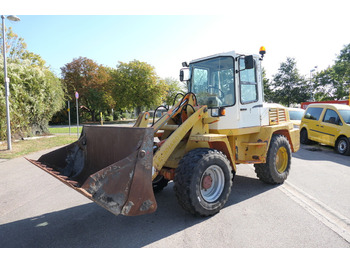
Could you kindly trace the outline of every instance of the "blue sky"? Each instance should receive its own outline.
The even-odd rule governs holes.
[[[202,31],[216,17],[204,16],[157,16],[109,15],[19,15],[21,22],[13,22],[6,20],[6,26],[11,26],[15,33],[24,38],[28,50],[40,55],[56,73],[60,73],[60,68],[79,56],[88,57],[98,63],[115,68],[119,61],[128,62],[135,59],[146,62],[156,67],[157,72],[163,77],[177,77],[182,61],[189,60],[180,49],[186,49],[187,42],[186,38],[194,36]],[[198,32],[192,32],[194,28],[199,28]],[[167,67],[176,68],[173,72]]]
[[[62,0],[53,4],[49,1],[24,1],[17,7],[11,5],[5,8],[5,15],[14,14],[20,17],[21,21],[16,23],[6,20],[6,25],[12,27],[15,33],[24,38],[28,50],[40,55],[58,76],[61,67],[80,56],[87,57],[100,64],[116,67],[118,61],[127,62],[136,59],[150,64],[155,67],[158,75],[163,78],[168,77],[178,78],[181,62],[217,53],[234,50],[240,53],[257,53],[262,44],[268,49],[262,65],[269,76],[276,74],[281,62],[285,61],[287,57],[295,57],[301,74],[308,76],[315,65],[321,70],[332,64],[336,56],[343,47],[350,43],[350,21],[348,15],[350,5],[348,0],[319,1],[275,1],[271,0],[259,1],[228,1],[224,0],[208,1],[180,1],[172,2],[151,0],[147,1],[129,0],[127,4],[116,1],[99,0],[93,6],[84,1],[70,1]]]

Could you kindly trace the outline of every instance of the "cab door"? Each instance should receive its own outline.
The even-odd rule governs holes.
[[[256,58],[254,58],[254,64],[253,68],[249,69],[245,69],[245,61],[244,57],[239,57],[239,82],[240,104],[239,111],[240,115],[239,120],[239,128],[258,126],[262,125],[261,124],[261,120],[262,96],[261,91],[259,94],[259,90],[263,88],[257,85],[261,85],[261,75],[256,73],[260,71],[260,63],[256,61]]]
[[[321,129],[323,133],[322,140],[321,142],[328,145],[333,146],[335,145],[335,142],[339,134],[342,123],[339,116],[337,112],[331,109],[326,109],[322,122],[320,124],[320,129]]]
[[[303,124],[307,127],[308,137],[310,139],[317,142],[321,142],[323,134],[322,128],[320,126],[321,120],[320,122],[322,111],[323,113],[323,108],[321,107],[308,107],[302,120]]]

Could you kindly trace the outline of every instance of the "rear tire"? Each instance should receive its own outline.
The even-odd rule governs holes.
[[[350,155],[350,146],[349,139],[345,137],[341,137],[337,139],[335,150],[336,148],[337,153],[344,155]]]
[[[178,201],[182,208],[194,215],[203,217],[213,215],[219,212],[226,202],[231,191],[233,173],[230,163],[226,156],[221,152],[213,149],[203,148],[199,148],[191,151],[182,158],[177,169],[176,169],[174,181],[174,188]]]
[[[291,163],[291,150],[290,145],[286,137],[282,135],[273,135],[272,137],[267,155],[266,163],[262,164],[254,164],[255,171],[259,179],[266,183],[271,184],[280,184],[284,182],[287,178],[289,174]]]
[[[308,133],[306,129],[304,127],[300,132],[300,143],[303,144],[307,145],[311,144],[311,140],[308,139]]]

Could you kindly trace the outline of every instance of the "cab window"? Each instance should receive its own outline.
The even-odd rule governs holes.
[[[304,118],[306,119],[315,120],[319,120],[321,114],[323,110],[322,108],[312,107],[310,108],[308,108],[305,114]]]
[[[208,85],[208,69],[204,68],[194,68],[193,71],[193,86],[197,88],[195,89],[206,89]]]
[[[350,124],[350,110],[339,110],[340,115],[342,116],[343,120],[346,124]]]
[[[245,65],[244,58],[240,58],[240,62],[239,66],[240,70],[240,83],[241,103],[244,104],[254,102],[258,100],[257,82],[256,77],[255,60],[254,63],[254,68],[250,69],[245,69]]]
[[[323,122],[339,125],[342,125],[342,123],[340,119],[338,114],[333,110],[329,109],[327,109],[323,119]]]
[[[190,64],[191,77],[190,90],[191,92],[195,93],[198,100],[198,104],[202,105],[206,105],[210,108],[231,106],[235,104],[234,77],[234,61],[232,57],[215,57],[217,58],[208,59]]]

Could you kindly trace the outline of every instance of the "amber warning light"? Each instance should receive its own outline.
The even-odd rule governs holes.
[[[224,107],[220,108],[219,109],[219,116],[225,116],[226,115],[226,111]]]
[[[265,54],[266,54],[266,50],[264,46],[261,46],[259,52],[260,56],[261,54],[261,58],[262,60]]]

